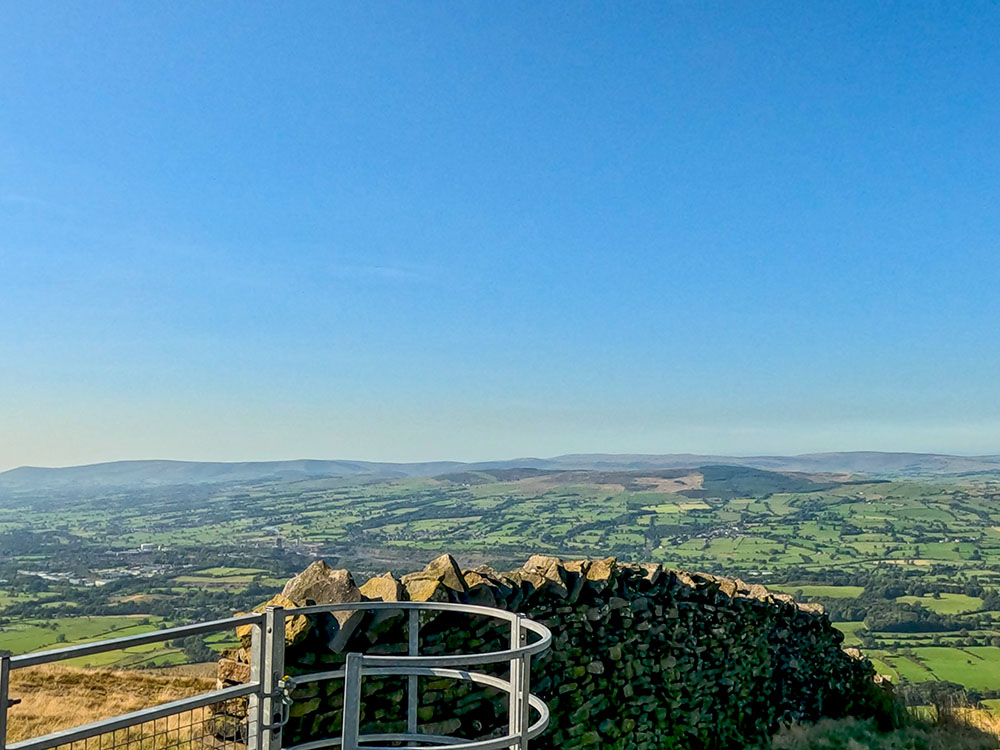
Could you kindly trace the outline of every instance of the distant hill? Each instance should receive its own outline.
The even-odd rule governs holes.
[[[63,468],[21,467],[0,473],[0,489],[23,491],[53,488],[152,486],[217,483],[282,481],[331,477],[354,478],[392,478],[425,477],[472,472],[490,472],[535,470],[635,471],[681,469],[726,465],[774,471],[814,474],[858,474],[876,477],[949,475],[973,473],[1000,472],[1000,455],[973,456],[915,453],[856,452],[832,452],[787,456],[727,456],[695,454],[573,454],[544,459],[530,458],[467,463],[451,461],[399,463],[340,460],[304,460],[251,462],[202,462],[159,460],[121,461]]]
[[[429,476],[464,469],[466,465],[459,462],[436,462],[405,464],[381,463],[340,460],[300,460],[257,462],[200,462],[157,460],[135,460],[60,468],[22,467],[0,473],[0,488],[23,489],[51,487],[143,486],[288,480],[331,477],[356,477],[373,476],[389,478],[403,478],[413,476]]]
[[[707,465],[735,465],[775,471],[789,471],[809,473],[851,473],[875,475],[904,475],[951,474],[1000,471],[1000,455],[972,456],[920,453],[897,453],[858,451],[804,454],[795,456],[726,456],[702,454],[580,454],[559,456],[545,461],[545,468],[612,469],[662,469],[695,467]]]

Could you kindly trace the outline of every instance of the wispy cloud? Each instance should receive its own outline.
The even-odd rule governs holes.
[[[45,202],[23,194],[11,192],[0,193],[0,202],[25,205],[46,206]]]
[[[139,276],[163,279],[193,277],[231,284],[274,287],[278,285],[299,286],[312,282],[428,284],[441,280],[441,268],[430,265],[393,262],[393,260],[366,262],[356,254],[354,258],[336,258],[331,252],[309,247],[273,249],[256,247],[249,248],[202,244],[179,243],[143,237],[135,232],[122,237],[122,245],[130,249],[116,253],[113,259],[117,267]]]
[[[328,270],[331,275],[343,278],[364,279],[382,279],[425,283],[433,280],[433,274],[429,268],[421,268],[409,266],[365,264],[341,264],[331,266]]]

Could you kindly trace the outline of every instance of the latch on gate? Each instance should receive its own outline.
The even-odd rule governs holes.
[[[263,725],[263,730],[273,730],[283,728],[288,722],[290,718],[290,709],[295,700],[291,697],[296,685],[295,680],[291,677],[287,675],[278,682],[278,691],[271,695],[272,700],[277,700],[280,704],[280,709],[281,719],[277,722]]]

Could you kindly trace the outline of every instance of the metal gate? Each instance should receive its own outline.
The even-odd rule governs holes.
[[[283,750],[282,733],[295,686],[311,682],[344,680],[342,735],[299,744],[286,750],[315,750],[334,746],[346,750],[391,750],[387,743],[431,750],[527,750],[529,741],[538,736],[548,725],[549,713],[544,701],[530,694],[530,659],[550,646],[552,633],[544,626],[518,614],[489,607],[432,602],[362,602],[311,606],[292,609],[269,607],[266,612],[212,621],[26,655],[0,657],[0,750]],[[7,743],[7,714],[11,705],[10,678],[12,671],[132,647],[231,630],[239,626],[251,626],[250,677],[246,683],[209,692],[17,742]],[[289,677],[284,676],[285,622],[291,616],[378,610],[406,611],[407,617],[407,655],[391,656],[348,653],[344,668]],[[508,728],[504,736],[480,740],[421,733],[418,726],[419,677],[442,677],[497,688],[508,695]],[[492,618],[509,626],[510,642],[508,649],[484,653],[434,656],[420,656],[420,612],[448,612]],[[365,677],[406,676],[406,732],[361,734],[361,685]],[[221,731],[213,707],[246,700],[245,721]],[[508,663],[508,679],[466,669],[474,666]],[[529,644],[529,633],[537,637]]]

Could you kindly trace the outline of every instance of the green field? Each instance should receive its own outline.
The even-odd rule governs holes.
[[[777,585],[769,587],[773,590],[794,595],[800,593],[806,597],[814,598],[816,597],[845,598],[852,599],[861,595],[864,587],[856,586],[838,586],[804,585],[799,586],[789,585]]]
[[[0,589],[0,610],[12,604],[15,604],[37,600],[39,598],[39,594],[24,593],[20,593],[13,595]]]
[[[267,570],[250,568],[228,567],[216,566],[195,571],[195,575],[210,577],[247,577],[251,578],[257,575],[266,574]]]
[[[983,706],[992,713],[996,715],[1000,715],[1000,699],[987,699],[982,701]]]
[[[861,642],[854,633],[863,626],[863,622],[834,622],[832,625],[842,632],[846,636],[842,644],[846,647],[857,647]]]
[[[82,643],[118,638],[155,631],[174,624],[153,616],[83,616],[55,618],[50,620],[25,620],[5,627],[0,633],[0,651],[8,650],[14,655],[61,648]],[[187,663],[188,659],[181,651],[164,641],[67,660],[66,665],[88,667],[111,667],[170,666]],[[234,632],[224,631],[207,636],[206,644],[216,651],[237,645]]]
[[[921,681],[928,679],[951,681],[979,690],[1000,690],[1000,648],[992,647],[949,648],[945,647],[923,647],[915,649],[914,661],[925,668],[930,674],[917,673],[911,681]]]
[[[66,617],[42,620],[26,620],[5,626],[0,635],[0,650],[8,650],[15,654],[46,650],[86,642],[126,636],[156,630],[162,622],[160,618],[145,616],[83,616],[79,617]]]
[[[937,599],[930,595],[921,597],[911,596],[900,597],[899,601],[912,603],[916,602],[933,611],[942,614],[957,614],[975,611],[981,609],[983,603],[982,599],[961,594],[941,593]]]

